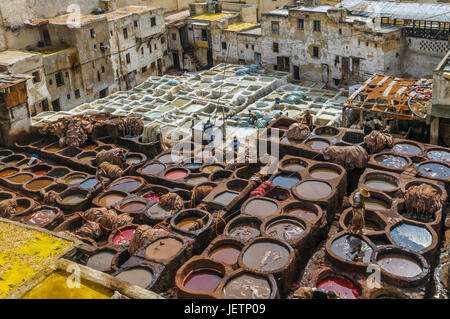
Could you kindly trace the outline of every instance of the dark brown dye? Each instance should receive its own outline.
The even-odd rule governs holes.
[[[146,207],[146,204],[141,202],[136,201],[132,201],[125,204],[120,207],[121,210],[127,213],[131,213],[134,212],[139,211]]]
[[[147,269],[143,267],[136,267],[131,269],[129,269],[121,272],[115,277],[122,280],[141,287],[145,288],[151,283],[153,279],[153,275],[150,270]]]
[[[223,278],[222,274],[215,270],[206,268],[198,269],[190,273],[185,279],[183,284],[185,288],[192,290],[205,291],[214,291],[220,283]]]
[[[307,142],[306,141],[306,145],[315,150],[319,150],[324,149],[330,145],[330,143],[326,141],[322,140],[311,140]]]
[[[176,239],[172,238],[164,238],[156,241],[149,245],[146,249],[145,253],[147,259],[158,261],[163,261],[173,257],[180,252],[183,246],[182,242]]]
[[[297,184],[296,190],[298,194],[305,198],[312,199],[318,199],[327,197],[332,193],[332,189],[330,185],[324,182],[316,181],[306,181],[302,183],[298,185]]]
[[[314,210],[304,208],[296,207],[286,211],[286,214],[298,217],[306,220],[311,221],[315,220],[317,217],[317,215]]]
[[[229,233],[232,237],[246,241],[247,241],[253,238],[260,236],[260,233],[259,229],[253,227],[248,225],[241,225],[234,227]]]
[[[390,191],[395,190],[398,186],[394,183],[387,179],[385,179],[377,177],[372,177],[374,178],[368,178],[365,183],[366,186],[372,188],[383,191]]]
[[[281,268],[286,265],[289,261],[290,255],[288,249],[281,245],[276,243],[270,242],[257,242],[248,247],[248,249],[244,252],[242,262],[243,260],[243,264],[252,269],[263,271],[273,271]]]
[[[304,227],[298,222],[293,221],[288,219],[280,219],[270,224],[266,229],[266,233],[267,232],[269,236],[280,239],[285,240],[295,239],[301,237],[304,231]]]
[[[269,283],[267,279],[251,274],[242,274],[230,280],[224,287],[222,293],[222,297],[225,299],[269,299],[271,292],[271,288]]]
[[[182,219],[176,226],[180,229],[187,231],[189,231],[197,228],[198,225],[201,225],[201,219],[203,218],[197,217],[189,217]]]
[[[237,263],[239,255],[241,251],[242,250],[238,247],[234,245],[228,244],[224,244],[215,249],[211,252],[209,256],[213,259],[219,261],[224,262],[228,264],[233,265]]]
[[[250,201],[246,204],[244,212],[249,215],[257,217],[266,217],[272,215],[276,213],[278,209],[278,206],[274,203],[268,200],[262,199],[258,199],[258,198]]]

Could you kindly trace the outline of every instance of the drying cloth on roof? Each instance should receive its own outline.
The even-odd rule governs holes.
[[[375,153],[380,151],[384,149],[385,148],[392,148],[393,146],[393,137],[389,134],[385,132],[374,130],[368,135],[364,137],[364,141],[369,149],[370,153]]]
[[[194,192],[195,196],[195,199],[196,203],[200,203],[213,189],[213,187],[208,185],[203,185],[197,187]]]
[[[16,214],[17,204],[16,200],[12,199],[7,199],[9,200],[4,200],[0,201],[0,217],[4,218],[8,218]]]
[[[294,123],[289,126],[289,127],[284,136],[291,140],[303,140],[310,136],[310,130],[308,126],[304,124],[300,123]]]
[[[43,198],[43,203],[48,205],[53,206],[57,203],[57,199],[59,198],[59,194],[54,191],[45,192],[44,190],[41,190],[41,195]]]
[[[368,160],[368,155],[366,151],[363,147],[359,146],[339,146],[331,145],[326,148],[323,152],[324,159],[341,165],[348,169],[362,168],[366,167]]]
[[[159,206],[164,209],[170,211],[174,211],[176,212],[184,208],[184,202],[183,200],[178,194],[174,193],[169,193],[161,196],[159,200]]]
[[[434,213],[442,208],[442,204],[441,197],[437,190],[430,185],[424,183],[419,185],[409,187],[405,193],[404,197],[405,203],[405,207],[406,211],[411,217],[420,219],[426,221],[434,220]]]
[[[153,228],[147,225],[139,225],[136,229],[131,238],[129,248],[130,255],[135,254],[139,249],[147,244],[152,242],[160,238],[167,237],[169,234],[169,232],[163,229],[159,228]],[[161,247],[162,249],[165,247]]]

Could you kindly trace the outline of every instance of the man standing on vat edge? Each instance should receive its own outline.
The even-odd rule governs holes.
[[[353,195],[353,201],[352,208],[353,216],[349,230],[351,232],[357,232],[358,234],[362,234],[362,230],[365,226],[365,222],[364,218],[365,212],[365,207],[364,198],[370,198],[370,193],[366,188],[362,188]]]

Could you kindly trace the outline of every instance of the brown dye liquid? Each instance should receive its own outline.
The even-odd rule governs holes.
[[[385,254],[380,257],[377,262],[378,265],[387,272],[397,276],[408,277],[414,277],[418,275],[422,272],[422,268],[418,262],[414,259],[408,256],[399,254]]]
[[[197,217],[189,217],[184,219],[176,225],[178,226],[177,227],[183,230],[188,231],[193,228],[200,222],[201,218]]]
[[[83,156],[85,157],[81,157],[79,160],[83,162],[90,162],[96,158],[95,156]]]
[[[288,162],[283,165],[283,169],[284,169],[292,171],[296,171],[304,169],[306,166],[303,165],[299,162]]]
[[[391,191],[397,188],[397,185],[394,183],[386,179],[380,178],[369,178],[365,183],[366,186],[372,188],[383,191]]]
[[[86,177],[86,175],[72,175],[65,179],[64,182],[68,184],[74,184],[82,182]]]
[[[88,151],[93,150],[97,148],[97,145],[91,144],[92,145],[88,145],[83,148],[83,150]]]
[[[172,238],[164,238],[156,241],[149,245],[146,249],[145,253],[147,259],[158,261],[163,261],[173,257],[180,252],[183,246],[182,242],[176,239]]]
[[[311,171],[310,174],[313,178],[324,180],[328,180],[336,178],[339,176],[339,173],[334,170],[325,168],[319,168]]]
[[[106,206],[111,206],[117,203],[123,199],[124,197],[123,195],[115,194],[108,194],[108,195],[101,197],[99,202],[101,206],[108,207]]]
[[[26,218],[26,224],[41,227],[46,224],[53,220],[56,217],[57,213],[55,210],[44,209],[34,213]]]
[[[145,208],[146,204],[141,202],[129,202],[119,208],[126,213],[129,213],[139,211]]]
[[[292,208],[287,211],[286,214],[294,216],[305,219],[305,220],[312,221],[316,219],[317,217],[316,213],[313,210],[304,208]]]
[[[260,232],[259,229],[246,225],[240,225],[235,227],[229,232],[230,236],[235,237],[233,238],[241,239],[247,241],[253,238],[260,236]]]
[[[18,203],[16,210],[16,214],[18,214],[22,213],[28,209],[30,208],[30,204],[27,202],[26,204],[22,204]]]
[[[301,237],[304,231],[304,227],[299,223],[289,220],[278,220],[267,227],[266,231],[271,237],[278,238],[283,240],[287,240],[294,239]]]
[[[26,184],[28,189],[33,190],[39,190],[48,186],[53,183],[53,181],[49,179],[40,179],[29,182],[28,184]]]
[[[154,204],[156,205],[151,206],[148,212],[153,218],[165,218],[173,214],[172,213],[172,212],[166,210],[159,206],[159,204]]]
[[[332,191],[332,189],[330,185],[326,183],[318,181],[307,181],[300,184],[296,187],[296,190],[298,194],[305,198],[312,199],[319,199],[324,198],[330,195]]]
[[[50,148],[46,148],[45,151],[52,152],[57,152],[61,150],[63,148],[57,147],[48,147]]]
[[[185,279],[183,284],[185,288],[192,290],[205,291],[214,291],[217,287],[223,278],[222,274],[215,270],[205,268],[207,269],[199,269],[194,271],[188,275]]]
[[[65,204],[76,204],[84,200],[85,198],[85,196],[81,194],[72,194],[63,198],[62,201]]]
[[[6,169],[0,172],[0,177],[7,177],[15,174],[18,173],[18,170],[10,169]]]
[[[262,199],[254,199],[250,201],[249,201],[245,207],[244,212],[249,215],[254,216],[264,217],[272,215],[276,213],[278,209],[278,206],[274,203],[268,200]]]
[[[374,198],[366,198],[368,199],[364,199],[365,208],[369,210],[385,210],[390,208],[388,204],[384,201],[380,199]]]
[[[8,180],[14,183],[21,183],[21,184],[29,182],[33,177],[32,175],[26,174],[19,174],[12,177],[8,178]]]
[[[241,251],[242,250],[238,247],[234,245],[222,245],[211,252],[209,256],[213,259],[219,261],[224,262],[230,265],[233,265],[237,263],[239,255]]]
[[[245,252],[243,256],[243,264],[252,269],[263,271],[273,271],[279,269],[287,264],[289,260],[290,255],[288,250],[283,246],[276,243],[270,242],[258,242],[251,245]]]
[[[136,267],[122,272],[115,276],[118,278],[122,280],[141,287],[145,288],[152,282],[153,278],[153,274],[147,269],[143,267]]]
[[[306,145],[315,150],[320,150],[325,148],[329,146],[330,144],[328,142],[320,140],[311,140],[307,142]]]
[[[222,297],[225,299],[269,299],[271,292],[271,288],[269,283],[267,279],[251,274],[241,274],[228,282],[224,287],[222,291]]]

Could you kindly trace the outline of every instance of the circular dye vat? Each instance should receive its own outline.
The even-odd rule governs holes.
[[[434,178],[441,178],[445,179],[450,177],[450,168],[447,166],[443,164],[435,163],[425,163],[418,166],[418,169],[423,175]]]
[[[317,139],[312,139],[308,141],[305,144],[312,149],[317,150],[321,150],[326,148],[331,145],[330,144],[328,141]]]
[[[145,288],[149,285],[150,285],[153,279],[153,275],[151,271],[146,268],[142,267],[137,267],[130,269],[121,272],[115,277],[117,278],[135,285]]]
[[[318,168],[310,171],[311,178],[312,177],[317,179],[326,180],[330,180],[339,177],[340,173],[335,170],[327,168]]]
[[[297,171],[305,169],[307,165],[306,164],[306,163],[296,160],[289,160],[285,162],[284,162],[281,168],[292,171]]]
[[[16,214],[19,214],[24,212],[31,207],[31,202],[28,200],[24,200],[19,199],[17,202]]]
[[[83,181],[86,177],[86,175],[82,174],[74,174],[76,175],[71,175],[67,177],[64,181],[64,183],[71,185],[79,183]]]
[[[106,271],[110,270],[111,267],[111,263],[114,256],[114,252],[106,250],[107,251],[101,251],[90,256],[87,262],[86,266],[87,266],[100,271]]]
[[[368,243],[359,237],[351,235],[345,235],[336,239],[332,242],[330,247],[334,254],[348,261],[355,262],[361,262],[366,263],[370,262],[370,258],[373,250]]]
[[[243,264],[248,267],[255,270],[262,271],[274,271],[279,269],[286,265],[289,261],[290,253],[288,249],[282,245],[272,242],[269,241],[265,242],[258,242],[254,243],[247,248],[243,255],[242,260]]]
[[[222,291],[222,297],[225,299],[267,299],[270,297],[272,290],[269,281],[265,278],[261,277],[251,274],[241,274],[230,280],[224,287]]]
[[[32,171],[33,174],[39,176],[39,175],[43,175],[47,173],[48,173],[49,170],[41,170],[37,169],[39,170]]]
[[[0,178],[2,177],[6,177],[11,176],[18,173],[20,171],[16,169],[5,169],[0,172]]]
[[[159,239],[148,246],[145,251],[146,257],[148,259],[158,261],[163,261],[173,257],[180,252],[183,246],[182,242],[176,239],[172,238],[162,238],[164,239]]]
[[[99,203],[100,205],[105,207],[114,205],[115,204],[122,200],[125,196],[121,194],[113,193],[112,194],[108,194],[100,198]]]
[[[300,178],[298,176],[284,173],[277,175],[272,181],[273,185],[275,186],[279,186],[290,189],[290,188],[298,182],[300,181]]]
[[[247,203],[244,209],[244,213],[252,216],[259,217],[266,217],[274,214],[278,211],[278,207],[274,202],[264,199],[256,198],[258,199],[253,199],[248,202]]]
[[[421,148],[414,144],[410,143],[398,143],[393,146],[393,150],[396,152],[400,154],[411,156],[416,156],[422,152]]]
[[[151,218],[164,218],[168,217],[172,215],[172,212],[166,210],[159,206],[159,204],[155,204],[150,207],[148,211],[148,216],[149,214]]]
[[[142,197],[146,199],[158,202],[161,196],[162,196],[161,194],[153,193],[149,193],[142,196]]]
[[[142,183],[142,181],[138,179],[125,177],[117,180],[107,188],[110,190],[113,190],[127,192],[132,192],[136,190]]]
[[[450,152],[443,150],[431,150],[427,152],[427,157],[432,160],[439,161],[450,162]]]
[[[29,182],[32,178],[33,180],[33,175],[29,174],[18,174],[13,176],[7,179],[13,183],[23,184]]]
[[[375,159],[379,164],[386,167],[395,168],[400,168],[408,164],[408,161],[404,158],[400,156],[396,156],[391,154],[384,154],[382,155],[376,156]]]
[[[278,219],[267,226],[266,231],[269,236],[288,241],[286,240],[296,239],[301,237],[305,229],[303,225],[299,222],[291,219]]]
[[[86,199],[86,196],[83,194],[78,193],[74,193],[64,197],[63,199],[62,197],[62,203],[67,204],[77,204],[81,202]]]
[[[89,189],[93,188],[98,185],[100,185],[96,179],[97,178],[89,178],[80,184],[80,187],[84,189]]]
[[[134,228],[125,228],[127,229],[123,229],[116,233],[112,240],[115,245],[120,245],[123,243],[129,242],[131,239],[136,229]]]
[[[139,156],[128,156],[126,160],[126,162],[128,165],[132,165],[140,163],[142,160],[143,159]]]
[[[147,165],[140,171],[144,174],[153,175],[157,175],[166,169],[165,165],[158,163],[153,163],[148,165]]]
[[[184,167],[188,169],[195,169],[200,167],[204,164],[200,162],[198,163],[194,162],[190,163],[187,162],[183,164]]]
[[[225,206],[229,204],[235,197],[239,195],[239,194],[228,191],[225,191],[214,197],[214,202],[220,203],[221,204]]]
[[[399,246],[413,250],[418,252],[428,247],[432,244],[432,236],[428,229],[422,226],[407,223],[403,223],[391,229],[390,234],[395,243]]]
[[[83,146],[83,150],[88,151],[93,150],[98,147],[96,146],[98,145],[93,144],[89,144],[91,145],[88,145],[84,147]]]
[[[377,263],[384,270],[389,273],[397,276],[406,277],[414,277],[420,274],[423,270],[421,265],[413,258],[407,255],[399,254],[391,253],[393,254],[385,254],[378,258]]]
[[[179,154],[174,153],[172,154],[164,154],[156,159],[162,163],[172,163],[180,161],[182,159]]]
[[[208,178],[204,176],[198,176],[194,177],[189,177],[186,181],[187,184],[193,185],[197,185],[204,182],[208,181]]]
[[[202,218],[200,217],[188,217],[183,219],[176,225],[179,229],[181,229],[186,231],[190,231],[197,230],[198,225],[202,225],[202,221],[201,223]]]
[[[224,168],[218,165],[206,165],[208,166],[204,166],[201,171],[205,173],[209,173],[210,174],[218,170],[220,170]]]
[[[365,198],[364,200],[365,208],[368,210],[375,210],[373,211],[380,210],[385,210],[390,209],[390,205],[388,203],[381,199],[375,198]]]
[[[296,190],[299,195],[305,198],[312,199],[317,199],[324,198],[328,196],[332,193],[332,189],[330,185],[324,182],[318,181],[306,181],[296,186]]]
[[[142,210],[143,209],[146,207],[146,203],[145,203],[138,201],[132,201],[120,206],[120,210],[121,210],[126,213],[131,213]]]
[[[327,277],[318,284],[317,288],[338,293],[341,298],[348,299],[359,299],[360,295],[359,291],[353,283],[343,278],[333,277]]]
[[[214,291],[220,283],[223,278],[222,274],[214,269],[203,268],[194,271],[189,274],[185,279],[183,285],[186,288],[191,290],[206,291]]]
[[[181,179],[187,176],[189,174],[184,170],[178,169],[180,170],[173,170],[165,174],[165,178],[169,179],[170,180],[176,180]]]
[[[289,209],[285,212],[286,214],[301,218],[309,221],[313,221],[318,217],[315,211],[311,209],[302,208],[298,207],[294,207],[296,208],[291,208]]]
[[[260,236],[260,230],[256,228],[249,225],[241,225],[234,227],[230,232],[229,230],[229,235],[234,238],[241,239],[245,241],[247,241],[253,238]]]
[[[368,187],[382,191],[391,191],[395,190],[398,186],[397,184],[387,179],[385,179],[381,177],[369,177],[365,182],[364,184]]]
[[[40,227],[48,223],[54,219],[57,215],[57,211],[49,209],[44,209],[36,212],[32,214],[25,219],[26,223],[26,224],[34,226]]]
[[[34,191],[39,190],[48,186],[52,184],[53,182],[53,180],[45,178],[39,178],[41,179],[37,179],[33,180],[26,184],[27,188]]]
[[[44,149],[45,151],[50,152],[57,152],[61,150],[62,150],[62,148],[57,146],[50,146],[52,147],[48,147]]]
[[[237,263],[241,250],[238,246],[230,244],[224,244],[213,250],[209,255],[212,259],[219,261],[224,262],[230,265],[233,265]]]

